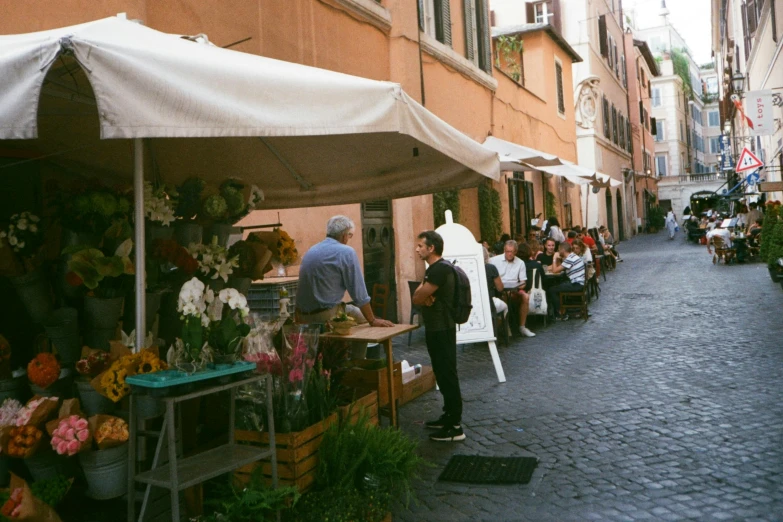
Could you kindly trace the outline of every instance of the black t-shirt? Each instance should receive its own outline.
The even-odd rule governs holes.
[[[441,259],[429,266],[425,273],[424,282],[428,282],[438,287],[434,293],[435,301],[432,306],[422,306],[422,313],[426,329],[430,331],[438,331],[454,329],[456,327],[451,310],[453,306],[454,298],[455,278],[453,269],[448,265],[448,261]]]
[[[536,259],[541,265],[550,266],[553,264],[553,260],[554,254],[552,255],[548,255],[544,252],[541,252]]]
[[[537,260],[524,260],[526,267],[526,272],[527,278],[526,282],[525,291],[529,292],[533,287],[534,283],[533,278],[533,270],[536,269],[536,280],[540,281],[543,274],[543,267],[541,263]]]

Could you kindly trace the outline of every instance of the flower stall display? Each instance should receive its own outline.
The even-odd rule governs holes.
[[[59,420],[57,426],[51,433],[51,445],[58,455],[72,456],[90,447],[91,437],[87,419],[75,414]]]
[[[10,431],[5,453],[10,457],[17,458],[27,458],[33,455],[42,441],[43,433],[40,429],[32,425],[13,427]]]
[[[127,377],[135,375],[151,373],[167,369],[167,364],[159,358],[157,347],[145,348],[135,353],[131,353],[127,347],[119,347],[115,344],[111,349],[116,358],[108,369],[94,378],[91,382],[92,386],[102,395],[116,403],[130,392],[130,387],[126,381]]]
[[[93,237],[94,246],[98,246],[101,239],[109,228],[117,221],[129,220],[132,209],[132,204],[129,197],[116,191],[94,184],[90,187],[79,187],[74,190],[66,190],[62,192],[63,196],[60,206],[62,223],[65,228],[84,237]],[[80,238],[75,244],[84,244],[84,240]]]
[[[169,227],[176,219],[175,211],[176,203],[167,192],[165,186],[154,187],[151,182],[145,180],[144,189],[144,210],[145,218],[151,223],[165,227]]]
[[[129,428],[126,421],[118,417],[103,415],[97,415],[89,419],[91,429],[94,434],[94,440],[99,450],[106,449],[118,446],[125,443],[129,440]]]
[[[225,283],[238,265],[238,260],[236,256],[230,257],[226,248],[219,245],[214,237],[212,242],[208,244],[192,244],[187,248],[198,264],[200,275],[205,281],[212,281],[221,280]]]
[[[43,389],[47,388],[59,379],[61,367],[56,357],[49,353],[40,353],[28,363],[27,370],[28,377],[31,383]]]
[[[39,426],[46,422],[57,410],[60,400],[56,397],[43,397],[35,396],[28,401],[17,413],[16,422],[16,427],[28,426]]]
[[[248,240],[263,243],[272,253],[271,263],[278,265],[278,276],[285,276],[285,267],[290,266],[297,262],[299,255],[294,239],[282,228],[276,228],[269,232],[256,232],[249,235]]]

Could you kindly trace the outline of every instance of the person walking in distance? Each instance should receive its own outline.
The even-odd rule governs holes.
[[[452,309],[457,281],[455,272],[450,263],[442,258],[443,248],[443,239],[436,231],[424,231],[417,237],[416,252],[417,256],[429,265],[425,273],[424,280],[414,293],[413,303],[422,307],[422,314],[425,326],[425,339],[436,380],[444,401],[443,414],[437,419],[424,423],[427,428],[437,430],[430,435],[430,440],[442,442],[461,441],[466,439],[461,425],[462,407],[462,400],[457,369],[456,350],[456,325]]]

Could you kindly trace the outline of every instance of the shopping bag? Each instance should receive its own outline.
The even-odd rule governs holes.
[[[537,278],[536,275],[537,269],[533,269],[532,274],[533,282],[533,286],[529,293],[529,315],[547,315],[547,305],[546,294],[541,285],[541,277]]]

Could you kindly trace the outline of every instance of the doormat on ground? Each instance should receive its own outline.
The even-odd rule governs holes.
[[[455,455],[450,460],[437,480],[444,481],[477,484],[526,484],[530,482],[533,473],[538,463],[538,459],[534,457],[488,457],[461,455]]]

